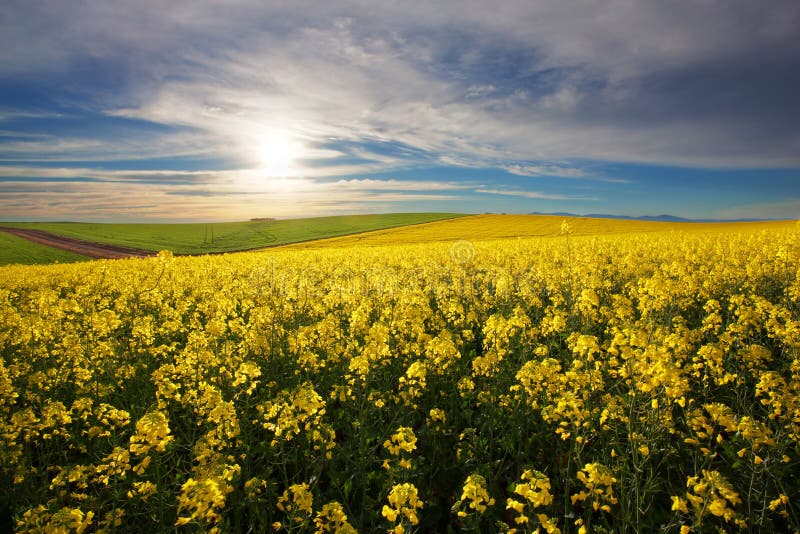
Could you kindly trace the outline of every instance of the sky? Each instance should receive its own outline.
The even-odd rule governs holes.
[[[4,0],[0,16],[0,220],[146,221],[179,222],[389,212],[529,213],[542,212],[600,213],[632,216],[666,214],[691,218],[800,218],[800,3],[796,0],[576,0],[431,1],[175,0]]]

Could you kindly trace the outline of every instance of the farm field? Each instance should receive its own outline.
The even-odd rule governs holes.
[[[461,240],[485,240],[558,237],[562,235],[561,225],[564,220],[569,220],[571,236],[584,236],[678,231],[689,232],[722,232],[753,231],[762,228],[791,227],[795,221],[779,221],[736,223],[661,222],[591,218],[568,218],[545,215],[514,215],[484,214],[460,217],[424,225],[393,228],[360,234],[329,238],[289,245],[293,248],[320,248],[360,246],[384,246],[399,243],[406,244]]]
[[[19,532],[179,531],[256,532],[637,532],[798,531],[800,525],[800,338],[800,229],[795,222],[724,225],[682,225],[568,219],[540,220],[482,216],[319,243],[220,256],[174,257],[166,251],[153,258],[0,268],[0,509]]]
[[[42,245],[36,244],[24,239],[4,232],[0,232],[0,265],[15,264],[39,264],[62,263],[80,261],[88,259],[79,255]]]
[[[411,225],[455,217],[460,215],[444,213],[393,213],[395,214],[356,215],[222,223],[196,224],[118,224],[58,222],[48,223],[1,223],[10,227],[41,230],[64,236],[92,242],[130,247],[155,252],[166,249],[178,254],[199,254],[232,251],[272,246],[287,243],[406,225]]]

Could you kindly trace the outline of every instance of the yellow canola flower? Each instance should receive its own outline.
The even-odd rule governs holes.
[[[47,510],[43,505],[23,512],[21,519],[17,523],[18,532],[70,533],[82,534],[92,527],[95,514],[91,511],[85,513],[80,508],[64,507],[51,514]]]
[[[268,401],[257,406],[258,411],[263,415],[262,427],[274,433],[276,439],[272,441],[274,445],[280,440],[290,441],[303,431],[308,431],[320,424],[322,418],[326,412],[326,404],[310,382],[305,382],[291,392],[282,391],[274,401]]]
[[[395,433],[390,438],[383,443],[383,447],[385,448],[394,456],[400,455],[402,451],[410,453],[416,449],[416,445],[417,439],[412,428],[408,427],[399,427]]]
[[[297,515],[299,513],[309,515],[312,513],[313,501],[313,495],[307,483],[292,484],[278,499],[277,504],[278,509],[289,514]]]
[[[488,507],[495,505],[495,499],[490,496],[486,487],[486,481],[484,477],[478,474],[473,474],[468,476],[463,486],[462,494],[455,508],[465,504],[469,510],[473,510],[480,514],[484,513]],[[460,517],[466,517],[468,512],[462,509],[456,514]]]
[[[594,511],[601,510],[608,512],[611,511],[610,505],[617,504],[618,500],[613,493],[613,486],[617,481],[609,468],[599,463],[588,463],[578,472],[577,477],[584,485],[586,489],[570,496],[573,504],[582,501],[590,501]]]
[[[689,491],[685,495],[686,499],[691,505],[695,513],[695,521],[700,522],[708,510],[712,515],[723,518],[727,522],[733,521],[737,516],[735,506],[743,502],[728,480],[716,470],[701,470],[702,476],[689,476],[686,484]],[[685,500],[673,498],[673,509],[686,510]]]
[[[196,521],[202,524],[217,525],[221,520],[220,513],[225,506],[226,500],[226,495],[223,484],[218,480],[211,478],[199,480],[191,478],[182,485],[178,501],[178,507],[179,515],[188,512],[189,516],[180,515],[175,525],[180,527]]]
[[[389,504],[382,507],[382,515],[389,521],[394,523],[400,521],[401,523],[407,520],[412,525],[416,525],[420,522],[416,510],[423,507],[423,503],[418,496],[418,491],[415,485],[410,483],[401,483],[393,486],[387,498]],[[397,534],[404,532],[404,529],[401,524],[395,526],[391,531]]]
[[[130,439],[130,450],[131,454],[142,455],[146,454],[152,449],[162,453],[167,446],[174,438],[170,434],[170,430],[167,417],[163,412],[159,411],[146,413],[136,424],[136,432]]]
[[[315,534],[356,534],[356,529],[350,524],[341,504],[337,501],[333,501],[324,505],[314,518]]]
[[[134,482],[133,489],[127,492],[127,497],[131,499],[136,498],[146,501],[149,497],[157,492],[157,486],[153,483],[149,481],[140,481],[138,482]]]

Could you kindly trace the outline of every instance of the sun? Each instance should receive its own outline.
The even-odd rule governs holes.
[[[261,170],[265,171],[269,176],[280,177],[289,176],[292,172],[297,156],[298,150],[296,145],[288,135],[277,132],[268,132],[261,137],[258,146],[258,155]]]

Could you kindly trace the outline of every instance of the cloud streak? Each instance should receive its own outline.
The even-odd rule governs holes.
[[[513,190],[499,189],[479,188],[474,191],[480,193],[494,195],[502,195],[528,198],[532,199],[553,200],[568,200],[591,201],[599,200],[597,198],[574,196],[553,194],[549,194],[535,191]]]

